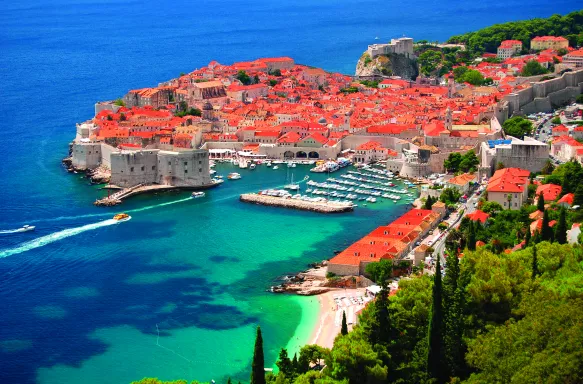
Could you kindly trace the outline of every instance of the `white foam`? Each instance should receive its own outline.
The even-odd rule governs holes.
[[[67,229],[43,236],[24,243],[14,248],[5,250],[0,252],[0,258],[2,258],[28,251],[63,239],[69,237],[88,231],[111,225],[117,224],[118,221],[111,219],[74,228]]]
[[[21,232],[21,230],[19,229],[15,229],[13,230],[0,230],[0,234],[8,234]]]

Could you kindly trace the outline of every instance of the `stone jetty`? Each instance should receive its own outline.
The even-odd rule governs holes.
[[[100,206],[114,206],[122,203],[123,199],[139,194],[151,192],[156,191],[166,191],[170,190],[179,189],[177,187],[165,185],[144,185],[140,184],[135,186],[127,188],[122,189],[109,196],[95,201],[93,205]],[[113,185],[108,187],[114,187]]]
[[[250,203],[269,206],[274,206],[302,210],[324,213],[340,213],[353,211],[354,207],[350,204],[333,202],[317,202],[305,201],[297,199],[277,197],[257,194],[253,193],[249,193],[240,195],[240,201]]]

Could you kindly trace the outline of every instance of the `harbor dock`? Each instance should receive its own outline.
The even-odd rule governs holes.
[[[303,201],[303,200],[272,196],[255,194],[255,193],[240,194],[240,201],[250,203],[261,205],[282,207],[287,208],[324,213],[335,213],[350,212],[354,209],[352,204],[334,202],[310,201]]]

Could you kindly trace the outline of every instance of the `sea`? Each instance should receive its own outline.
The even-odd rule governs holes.
[[[283,276],[305,269],[309,263],[327,259],[380,224],[386,224],[408,209],[405,203],[382,202],[359,207],[353,213],[330,215],[243,204],[237,200],[240,193],[284,185],[293,175],[296,181],[307,175],[322,181],[328,176],[310,174],[306,165],[293,168],[241,170],[242,178],[209,191],[203,199],[190,199],[187,192],[134,197],[116,208],[94,208],[93,201],[105,193],[79,174],[68,174],[61,165],[77,123],[92,118],[94,102],[122,97],[129,89],[151,86],[217,60],[224,64],[270,56],[290,56],[300,63],[351,74],[366,45],[402,36],[437,41],[498,22],[539,17],[576,10],[577,2],[532,0],[526,7],[523,1],[417,1],[411,4],[393,0],[340,0],[222,1],[31,0],[0,2],[0,380],[5,383],[87,383],[126,383],[146,377],[225,382],[227,377],[248,382],[255,328],[261,325],[267,366],[272,367],[282,346],[293,352],[309,341],[319,308],[318,299],[273,294],[266,291]],[[133,217],[129,222],[115,224],[110,218],[122,209]],[[215,169],[223,176],[235,169],[232,165],[220,164]],[[10,232],[26,224],[37,226],[35,231],[24,233]]]

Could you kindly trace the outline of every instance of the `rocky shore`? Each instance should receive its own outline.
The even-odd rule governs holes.
[[[250,203],[269,206],[274,206],[324,213],[337,213],[353,211],[353,206],[345,204],[330,202],[315,202],[305,201],[297,199],[285,198],[263,195],[251,193],[240,195],[240,201]]]
[[[109,183],[111,176],[109,169],[101,166],[94,169],[88,169],[75,167],[72,163],[72,157],[67,157],[62,160],[62,163],[68,172],[75,173],[85,173],[86,177],[88,177],[93,184],[98,184]]]

